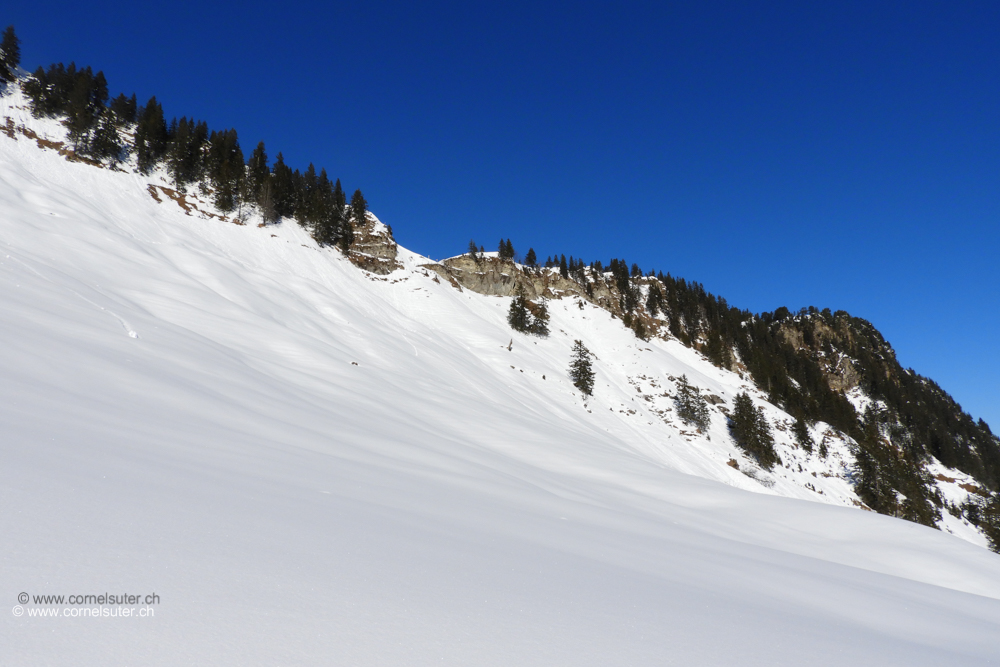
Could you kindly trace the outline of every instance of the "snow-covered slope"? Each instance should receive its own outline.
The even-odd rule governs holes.
[[[334,250],[320,248],[294,223],[262,228],[205,217],[149,190],[159,180],[69,161],[19,131],[0,136],[0,521],[3,596],[13,608],[20,594],[157,594],[153,618],[38,617],[38,610],[82,607],[28,603],[0,625],[0,663],[33,665],[90,664],[568,664],[995,664],[1000,658],[1000,557],[940,531],[854,509],[842,442],[832,440],[826,461],[794,448],[789,432],[776,431],[784,467],[756,473],[730,441],[718,411],[707,435],[693,434],[671,419],[669,395],[680,375],[726,401],[752,386],[675,341],[640,341],[604,310],[570,299],[550,302],[552,336],[544,340],[512,333],[504,320],[509,300],[458,290],[420,266],[431,260],[400,250],[401,269],[383,278],[360,271]],[[596,355],[596,395],[585,402],[565,376],[573,340],[581,338]],[[58,141],[58,123],[32,119],[15,95],[0,100],[0,119]],[[789,418],[758,396],[775,426]]]

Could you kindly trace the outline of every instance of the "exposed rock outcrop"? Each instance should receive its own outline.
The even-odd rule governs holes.
[[[398,246],[394,239],[391,228],[380,221],[372,214],[368,212],[366,224],[354,227],[354,238],[348,253],[348,257],[352,263],[365,270],[373,273],[385,275],[403,266],[397,261]]]

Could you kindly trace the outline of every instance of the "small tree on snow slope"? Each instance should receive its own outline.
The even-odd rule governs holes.
[[[574,385],[586,395],[592,395],[594,382],[594,373],[592,368],[591,353],[580,340],[575,340],[572,352],[569,374]]]
[[[736,396],[733,412],[730,418],[730,430],[737,445],[750,455],[754,457],[763,468],[770,469],[780,460],[774,448],[774,443],[769,424],[763,410],[754,406],[751,398],[744,392]]]
[[[674,401],[678,416],[686,423],[694,426],[701,430],[706,430],[710,424],[710,414],[706,399],[701,395],[700,390],[689,383],[684,374],[678,382],[678,388],[677,395]]]

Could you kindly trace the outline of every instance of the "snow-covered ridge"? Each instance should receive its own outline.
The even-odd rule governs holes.
[[[670,650],[685,663],[772,657],[753,634],[766,627],[783,638],[788,663],[858,655],[845,637],[865,637],[874,654],[926,663],[955,655],[983,662],[997,654],[990,640],[1000,623],[1000,567],[992,554],[939,532],[855,509],[848,443],[820,423],[811,434],[829,450],[825,459],[794,446],[790,416],[768,403],[751,384],[676,341],[641,341],[606,311],[576,298],[549,301],[551,337],[543,339],[513,333],[505,321],[509,300],[457,289],[424,266],[432,260],[399,248],[399,268],[385,277],[361,271],[334,249],[321,248],[294,222],[264,227],[222,219],[204,200],[186,209],[162,191],[168,180],[73,162],[20,131],[0,136],[0,258],[4,445],[4,535],[16,537],[0,552],[13,587],[56,592],[116,584],[154,587],[213,618],[214,628],[256,647],[238,654],[219,653],[198,618],[175,608],[159,627],[103,630],[129,646],[127,632],[192,638],[199,658],[248,664],[336,656],[344,663],[430,663],[436,648],[466,638],[455,664],[624,662],[653,664]],[[783,465],[762,472],[731,442],[723,410],[741,390],[749,392],[769,417]],[[5,628],[1,643],[26,662],[39,651],[99,642],[97,632],[38,624]],[[673,417],[672,395],[681,376],[717,398],[707,433],[696,433]],[[48,142],[64,140],[58,121],[33,119],[17,93],[0,99],[0,126],[27,129]],[[595,396],[585,400],[566,378],[570,346],[580,338],[595,355]],[[265,618],[235,590],[250,580],[281,618]],[[712,626],[738,638],[738,646],[712,646]],[[979,534],[956,520],[944,527],[981,545]],[[259,636],[275,634],[300,638],[279,650]],[[384,645],[383,634],[408,638],[409,652]],[[279,590],[296,590],[306,609],[280,601]],[[55,542],[72,543],[79,566],[70,566]],[[943,468],[950,492],[968,480]],[[687,638],[668,626],[684,618]],[[556,653],[536,653],[539,640]],[[492,594],[500,606],[481,605]]]

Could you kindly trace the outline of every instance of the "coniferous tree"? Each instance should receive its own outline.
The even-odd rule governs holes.
[[[358,188],[352,196],[350,205],[351,209],[351,214],[354,225],[359,226],[366,224],[368,207],[367,202]]]
[[[133,125],[137,119],[137,102],[135,94],[128,98],[122,93],[110,103],[109,107],[116,117],[118,127],[123,128]]]
[[[656,317],[659,312],[663,310],[663,298],[662,291],[658,283],[653,283],[650,287],[646,303],[647,310],[651,316]]]
[[[119,133],[117,117],[110,109],[105,109],[101,114],[95,127],[90,134],[87,151],[90,156],[99,161],[109,161],[112,165],[117,164],[122,159],[124,151],[124,143]]]
[[[548,311],[544,301],[537,304],[528,303],[528,307],[532,310],[532,319],[529,331],[533,334],[542,337],[547,337],[549,333],[549,326],[548,328],[549,316]]]
[[[166,166],[178,188],[183,191],[187,184],[198,182],[204,177],[204,157],[205,147],[209,137],[207,124],[182,117],[178,122],[175,118],[171,123],[168,132],[169,140],[165,158]]]
[[[270,224],[277,221],[278,217],[274,197],[274,188],[269,174],[261,186],[258,195],[257,201],[264,225]]]
[[[20,63],[20,41],[15,33],[14,26],[10,25],[4,31],[2,39],[0,42],[0,82],[8,83],[15,81],[17,68]]]
[[[215,189],[214,204],[220,210],[226,212],[233,211],[240,202],[241,187],[245,174],[245,162],[235,128],[221,131],[213,131],[209,138],[208,161],[208,174]]]
[[[71,90],[62,110],[66,116],[63,122],[68,131],[68,137],[77,152],[89,155],[91,134],[105,107],[108,97],[107,83],[102,71],[94,75],[89,66],[78,71],[73,79]]]
[[[333,192],[333,203],[334,213],[337,224],[336,231],[337,243],[345,253],[353,242],[353,231],[348,218],[346,210],[347,206],[346,195],[338,178],[335,182]]]
[[[549,334],[548,323],[549,315],[544,303],[534,304],[527,300],[526,294],[522,283],[518,283],[515,289],[515,293],[508,311],[508,322],[513,329],[520,332],[545,337]]]
[[[575,340],[572,350],[572,356],[569,371],[569,375],[573,385],[579,389],[584,395],[592,395],[593,391],[595,376],[592,366],[591,353],[580,340]]]
[[[637,338],[641,340],[648,340],[648,333],[644,323],[642,319],[638,316],[633,319],[632,328]]]
[[[314,196],[314,210],[313,237],[322,245],[332,245],[337,242],[340,229],[340,217],[336,212],[334,189],[329,180],[326,170],[322,169],[317,182],[317,186]]]
[[[285,164],[282,153],[278,152],[272,170],[272,178],[274,209],[277,217],[290,217],[294,214],[295,188],[293,170]]]
[[[479,250],[474,240],[470,240],[467,252],[472,259],[478,264],[480,260]]]
[[[730,430],[737,445],[754,458],[764,469],[771,469],[779,460],[773,445],[773,439],[768,422],[762,408],[755,408],[751,398],[745,393],[740,393],[736,397],[732,414],[730,418]]]
[[[266,182],[270,179],[271,173],[268,164],[268,158],[265,147],[264,142],[261,140],[251,154],[247,166],[247,174],[248,188],[253,199],[259,206],[262,190]]]
[[[979,514],[979,526],[987,538],[990,549],[996,553],[1000,554],[1000,493],[992,494],[990,499],[981,508]]]
[[[807,452],[811,453],[813,451],[814,443],[805,420],[801,416],[796,419],[792,429],[797,443]]]
[[[684,422],[697,428],[701,431],[707,430],[710,424],[710,413],[706,399],[701,394],[700,390],[689,383],[685,374],[678,381],[677,395],[674,400],[675,407],[678,415]]]
[[[359,228],[367,223],[367,202],[358,188],[352,196],[350,204],[350,219],[349,224],[345,225],[344,236],[342,242],[345,248],[350,247],[354,237],[354,230]]]
[[[531,325],[531,315],[527,307],[527,301],[523,286],[519,282],[515,290],[515,295],[510,304],[508,315],[508,323],[514,330],[525,333],[529,332]]]
[[[135,135],[135,146],[138,168],[144,174],[149,174],[164,156],[168,145],[168,135],[162,107],[153,96],[138,113],[138,120]]]
[[[303,227],[310,227],[314,221],[313,197],[317,186],[318,178],[314,164],[310,163],[306,170],[301,175],[296,172],[295,205],[295,214],[297,222]]]
[[[564,278],[568,278],[569,276],[567,260],[564,254],[560,256],[559,265],[559,269],[560,275]]]
[[[535,267],[537,264],[537,257],[535,251],[530,247],[525,257],[525,264],[530,267]]]

